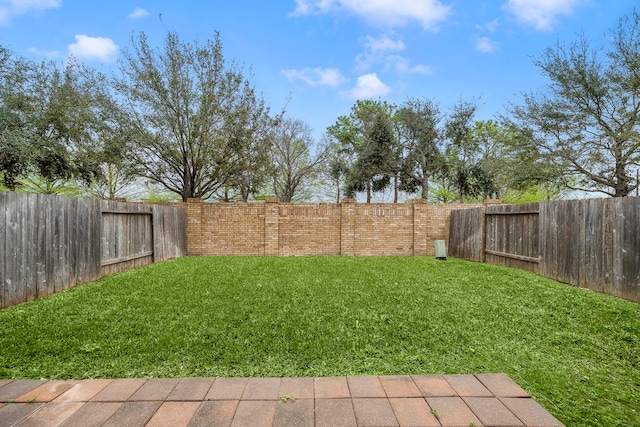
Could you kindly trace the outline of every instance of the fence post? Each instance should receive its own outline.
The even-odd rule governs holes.
[[[355,236],[355,199],[350,198],[346,198],[341,201],[340,206],[340,255],[355,255],[355,244],[354,240]]]

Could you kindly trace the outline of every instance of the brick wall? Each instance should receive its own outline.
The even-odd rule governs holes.
[[[346,199],[341,203],[279,203],[277,199],[267,199],[265,203],[205,203],[199,199],[192,199],[186,204],[187,220],[188,254],[194,255],[435,255],[434,240],[445,240],[448,248],[448,232],[450,212],[457,209],[464,209],[477,206],[468,204],[428,204],[418,200],[403,204],[372,204],[356,203],[351,199]]]

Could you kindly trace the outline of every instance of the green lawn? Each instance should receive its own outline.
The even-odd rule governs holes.
[[[445,262],[423,257],[188,257],[115,275],[47,298],[0,311],[0,378],[75,378],[218,376],[315,376],[505,372],[564,423],[571,425],[640,425],[640,305],[551,281],[523,271],[450,259]]]

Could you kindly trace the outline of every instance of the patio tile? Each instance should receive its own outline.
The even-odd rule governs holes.
[[[325,399],[348,398],[350,397],[350,393],[346,377],[316,377],[314,380],[315,399]]]
[[[352,376],[347,378],[347,380],[350,392],[352,398],[386,398],[387,396],[378,376]]]
[[[12,380],[0,380],[0,388],[1,388],[6,385],[12,382]]]
[[[190,422],[188,427],[226,427],[230,426],[236,411],[239,402],[236,400],[219,400],[215,401],[205,401],[201,403]]]
[[[362,399],[353,399],[353,406],[358,426],[399,426],[393,410],[387,398],[364,398]]]
[[[468,374],[462,374],[458,375],[443,375],[445,379],[457,393],[460,397],[494,397],[493,393],[486,388],[474,375]]]
[[[446,380],[440,375],[415,375],[411,377],[418,388],[424,397],[453,397],[458,396],[456,392]]]
[[[206,400],[240,400],[243,394],[246,385],[248,381],[248,378],[217,378],[214,382],[206,396]]]
[[[440,424],[434,415],[430,411],[430,409],[424,398],[389,398],[389,401],[400,427],[409,426],[440,427]]]
[[[104,427],[119,427],[123,426],[132,427],[144,427],[155,413],[162,403],[163,402],[149,402],[139,401],[137,402],[124,402],[119,408],[103,426]]]
[[[556,426],[560,427],[564,426],[561,422],[543,408],[541,405],[531,398],[499,398],[505,406],[527,426],[546,427],[551,427]]]
[[[484,386],[496,396],[503,397],[529,397],[528,393],[506,375],[503,373],[498,373],[496,374],[476,374],[475,376],[482,382]]]
[[[46,427],[57,426],[79,409],[84,405],[84,403],[78,402],[71,402],[55,403],[51,402],[43,405],[40,409],[29,416],[16,426],[25,427],[27,426],[32,427]]]
[[[5,404],[0,409],[0,425],[13,426],[31,414],[35,412],[43,406],[43,403],[11,403],[9,404]]]
[[[380,376],[380,380],[388,397],[422,397],[422,393],[417,387],[410,376]]]
[[[115,379],[92,398],[91,401],[116,402],[124,402],[136,392],[147,380],[142,379]]]
[[[247,383],[242,396],[242,400],[278,400],[280,387],[280,378],[250,378]]]
[[[189,423],[201,403],[197,402],[164,402],[158,409],[146,425],[146,427],[186,427]]]
[[[443,427],[456,426],[469,426],[472,422],[477,426],[482,426],[481,422],[460,397],[432,397],[430,398],[425,398],[428,404],[437,414],[437,418]]]
[[[90,400],[98,393],[111,383],[114,380],[85,380],[79,381],[72,387],[63,393],[54,400],[56,402],[86,402]]]
[[[274,421],[277,401],[247,401],[243,400],[239,402],[235,415],[231,424],[232,427],[271,427]]]
[[[280,385],[279,396],[293,396],[296,400],[305,399],[314,399],[314,378],[282,378]]]
[[[34,400],[38,402],[49,402],[74,386],[77,382],[67,381],[47,381],[47,382],[15,399],[15,402],[28,402]]]
[[[180,381],[169,395],[166,400],[171,401],[200,401],[204,399],[215,380],[212,378],[185,378]]]
[[[516,416],[501,402],[496,397],[467,397],[462,399],[480,420],[484,426],[508,426],[512,427],[519,426],[524,426]]]
[[[100,427],[124,404],[120,402],[91,402],[84,405],[67,418],[59,427]]]
[[[134,401],[158,401],[165,400],[173,390],[180,380],[178,379],[149,379],[127,400]]]
[[[336,426],[349,427],[356,427],[357,425],[353,405],[351,399],[317,399],[315,402],[315,417],[316,427],[332,427]]]
[[[277,402],[274,422],[273,427],[314,427],[314,401],[310,399],[303,399],[294,401],[281,402]]]
[[[13,400],[38,387],[47,382],[46,381],[38,380],[15,380],[10,383],[0,388],[0,402],[7,402]]]

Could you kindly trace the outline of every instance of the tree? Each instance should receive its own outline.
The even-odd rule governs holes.
[[[522,105],[511,105],[511,124],[531,135],[522,142],[563,171],[564,184],[568,189],[602,193],[610,196],[619,197],[629,195],[637,187],[636,172],[640,166],[640,49],[640,13],[635,12],[621,19],[609,38],[609,49],[605,52],[595,48],[583,37],[566,47],[559,44],[546,50],[534,63],[550,81],[545,93],[525,94]]]
[[[354,197],[357,192],[366,192],[367,204],[371,201],[372,192],[384,190],[391,183],[391,179],[398,169],[398,153],[397,141],[391,121],[396,107],[385,102],[367,100],[356,102],[349,116],[341,116],[334,125],[327,128],[327,134],[339,144],[342,158],[348,169],[345,178],[345,196]]]
[[[88,184],[100,176],[95,153],[96,137],[105,125],[101,112],[103,105],[102,89],[104,80],[103,76],[71,59],[62,67],[52,62],[34,63],[18,57],[4,58],[2,68],[0,96],[0,168],[6,186],[13,189],[19,184],[19,180],[28,177],[34,182],[43,183],[34,188],[52,188],[65,186],[73,181],[80,181]]]
[[[215,191],[229,183],[241,181],[238,174],[245,170],[241,163],[245,161],[250,150],[247,145],[261,128],[257,123],[268,122],[269,112],[239,65],[225,61],[219,34],[204,44],[181,42],[176,32],[168,32],[162,51],[150,48],[145,33],[132,40],[133,50],[124,52],[120,67],[122,76],[116,80],[115,87],[127,103],[127,112],[133,120],[132,133],[137,161],[141,168],[142,176],[180,195],[184,202],[189,198],[211,197]]]
[[[285,118],[281,120],[274,133],[272,159],[273,165],[272,174],[274,195],[284,202],[290,202],[304,195],[305,184],[311,181],[319,172],[327,154],[327,147],[319,147],[313,152],[315,144],[312,135],[312,129],[304,121]]]

